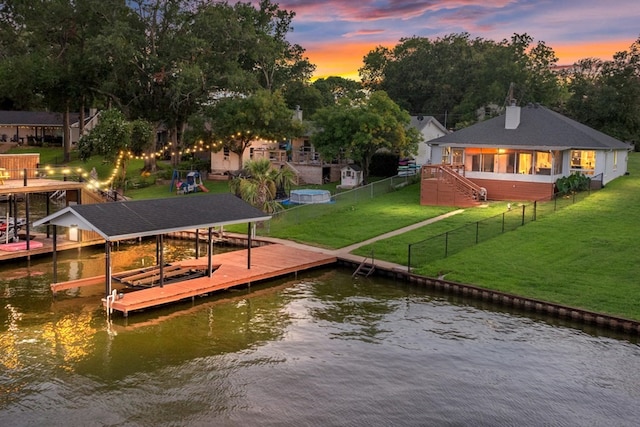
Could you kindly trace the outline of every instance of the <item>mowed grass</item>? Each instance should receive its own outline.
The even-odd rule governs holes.
[[[267,229],[257,230],[262,234],[327,248],[337,249],[372,238],[403,227],[437,216],[455,209],[450,207],[424,206],[419,205],[419,184],[413,184],[379,197],[360,200],[358,202],[340,201],[334,204],[323,204],[303,206],[287,212],[285,219],[272,219]]]

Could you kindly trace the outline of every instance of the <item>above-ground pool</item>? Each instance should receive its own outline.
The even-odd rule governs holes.
[[[289,203],[296,204],[308,204],[323,203],[327,203],[331,201],[331,195],[328,190],[312,189],[299,189],[293,190],[290,193]]]

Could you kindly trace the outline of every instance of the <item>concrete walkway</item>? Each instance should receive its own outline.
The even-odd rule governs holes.
[[[357,243],[338,249],[327,249],[299,243],[288,240],[269,237],[259,237],[260,240],[272,242],[300,248],[300,249],[334,255],[340,258],[359,263],[367,258],[357,255],[351,254],[351,252],[363,246],[411,231],[463,212],[463,208],[454,211],[407,226],[375,237],[362,242]],[[407,266],[376,259],[373,264],[392,270],[407,270]]]

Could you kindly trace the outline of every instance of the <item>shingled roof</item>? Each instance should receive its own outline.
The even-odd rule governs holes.
[[[430,144],[464,147],[499,147],[521,149],[556,150],[577,149],[591,150],[606,149],[628,149],[629,145],[542,106],[536,105],[530,105],[521,108],[519,126],[515,129],[505,129],[505,115],[500,116],[486,120],[430,141]]]
[[[63,113],[21,111],[10,111],[0,110],[0,126],[32,126],[59,127],[63,126]],[[70,120],[72,124],[79,120],[79,113],[70,113]]]
[[[34,223],[34,226],[50,224],[69,227],[74,225],[83,230],[95,231],[108,241],[115,241],[139,237],[151,236],[192,229],[205,229],[211,227],[268,220],[270,216],[230,193],[206,195],[196,195],[158,199],[69,206]]]

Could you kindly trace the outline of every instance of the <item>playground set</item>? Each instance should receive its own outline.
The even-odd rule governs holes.
[[[194,193],[199,191],[206,192],[210,191],[204,186],[200,172],[195,171],[191,171],[187,173],[183,180],[179,171],[174,169],[170,187],[170,192],[176,191],[177,194],[183,194]]]

